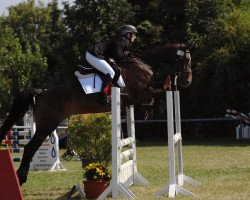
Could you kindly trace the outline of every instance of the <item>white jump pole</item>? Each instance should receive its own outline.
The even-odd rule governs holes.
[[[200,184],[199,182],[183,174],[183,163],[182,146],[182,136],[176,143],[178,151],[178,185],[183,186],[185,181],[191,184],[192,185],[196,185]],[[174,100],[175,118],[175,131],[176,131],[175,135],[179,133],[180,135],[181,136],[181,124],[180,107],[180,102],[179,91],[174,91]]]
[[[185,181],[195,185],[199,184],[200,183],[194,180],[189,177],[188,177],[183,174],[183,167],[182,146],[181,127],[180,108],[179,95],[179,91],[167,91],[166,93],[167,111],[167,115],[168,137],[168,141],[169,163],[169,180],[164,188],[156,193],[157,196],[161,196],[165,194],[167,192],[170,198],[176,197],[174,196],[179,193],[185,195],[185,196],[189,196],[193,195],[193,193],[186,189],[182,187]],[[178,150],[178,175],[176,179],[175,164],[175,151],[174,146],[176,143]],[[173,102],[173,92],[174,94],[174,105]],[[174,125],[174,116],[175,118],[175,128]],[[174,111],[175,109],[175,115],[173,115]]]

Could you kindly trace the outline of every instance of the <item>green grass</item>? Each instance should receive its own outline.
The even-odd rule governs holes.
[[[217,200],[228,199],[236,200],[241,199],[250,199],[250,142],[228,141],[215,141],[184,143],[183,147],[184,165],[184,174],[199,181],[202,184],[198,186],[192,186],[187,183],[183,186],[195,194],[192,199],[213,199]],[[27,183],[22,186],[23,193],[26,200],[55,199],[62,199],[75,183],[82,184],[82,179],[81,162],[73,160],[67,161],[61,160],[68,171],[46,172],[37,171],[35,172],[30,172]],[[138,186],[132,186],[131,189],[139,199],[143,200],[162,199],[168,198],[165,196],[158,198],[153,194],[165,186],[168,176],[168,159],[167,142],[138,142],[137,149],[138,166],[139,172],[152,184],[148,187]],[[179,195],[175,199],[190,199],[192,198]]]

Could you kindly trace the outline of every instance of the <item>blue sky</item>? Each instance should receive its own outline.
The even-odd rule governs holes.
[[[5,14],[5,15],[8,14],[7,9],[10,6],[15,5],[19,3],[25,1],[23,0],[0,0],[0,15]],[[46,4],[52,0],[40,0],[40,1],[45,3]],[[73,0],[58,0],[58,2],[68,1],[73,2]],[[38,2],[38,0],[35,1]]]

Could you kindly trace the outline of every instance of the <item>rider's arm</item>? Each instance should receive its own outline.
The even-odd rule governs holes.
[[[116,49],[116,53],[115,58],[117,60],[121,60],[125,58],[123,57],[126,57],[128,53],[129,41],[124,37],[122,37],[116,41],[116,45],[117,45]]]

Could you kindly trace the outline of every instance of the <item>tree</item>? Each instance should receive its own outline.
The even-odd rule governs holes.
[[[64,67],[63,50],[62,46],[66,35],[66,28],[63,23],[62,16],[62,11],[58,9],[58,1],[54,0],[45,7],[41,2],[37,5],[35,4],[35,0],[27,0],[23,2],[9,8],[9,15],[4,20],[5,24],[13,29],[19,40],[24,51],[29,51],[36,52],[37,48],[39,48],[43,56],[46,57],[48,66],[47,80],[39,87],[48,87],[52,84],[56,83],[62,76],[56,76]]]
[[[142,43],[151,43],[161,41],[173,41],[184,42],[185,38],[185,25],[186,21],[185,14],[185,0],[173,1],[158,0],[148,1],[135,1],[129,0],[130,3],[135,6],[136,14],[136,21],[140,30],[141,40]]]
[[[40,50],[38,46],[31,52],[31,47],[27,46],[25,51],[23,51],[21,44],[18,38],[14,32],[11,27],[6,26],[3,22],[4,21],[1,17],[0,22],[0,42],[1,46],[0,51],[0,86],[1,84],[0,93],[0,115],[4,115],[8,111],[10,107],[10,103],[19,91],[27,87],[36,87],[41,86],[44,80],[47,66],[46,62],[46,58],[42,56]]]
[[[200,45],[197,49],[195,57],[196,63],[196,72],[190,96],[194,96],[192,105],[190,111],[200,116],[213,116],[224,115],[226,108],[239,109],[243,112],[249,109],[249,99],[250,97],[248,79],[249,75],[249,60],[246,55],[249,53],[250,39],[250,25],[249,21],[250,7],[249,3],[234,3],[231,1],[223,4],[222,6],[217,4],[217,9],[212,13],[216,13],[213,20],[209,19],[204,21],[200,16],[199,20],[204,23],[203,29],[194,29],[200,31],[197,38]],[[204,101],[207,104],[204,106]]]

